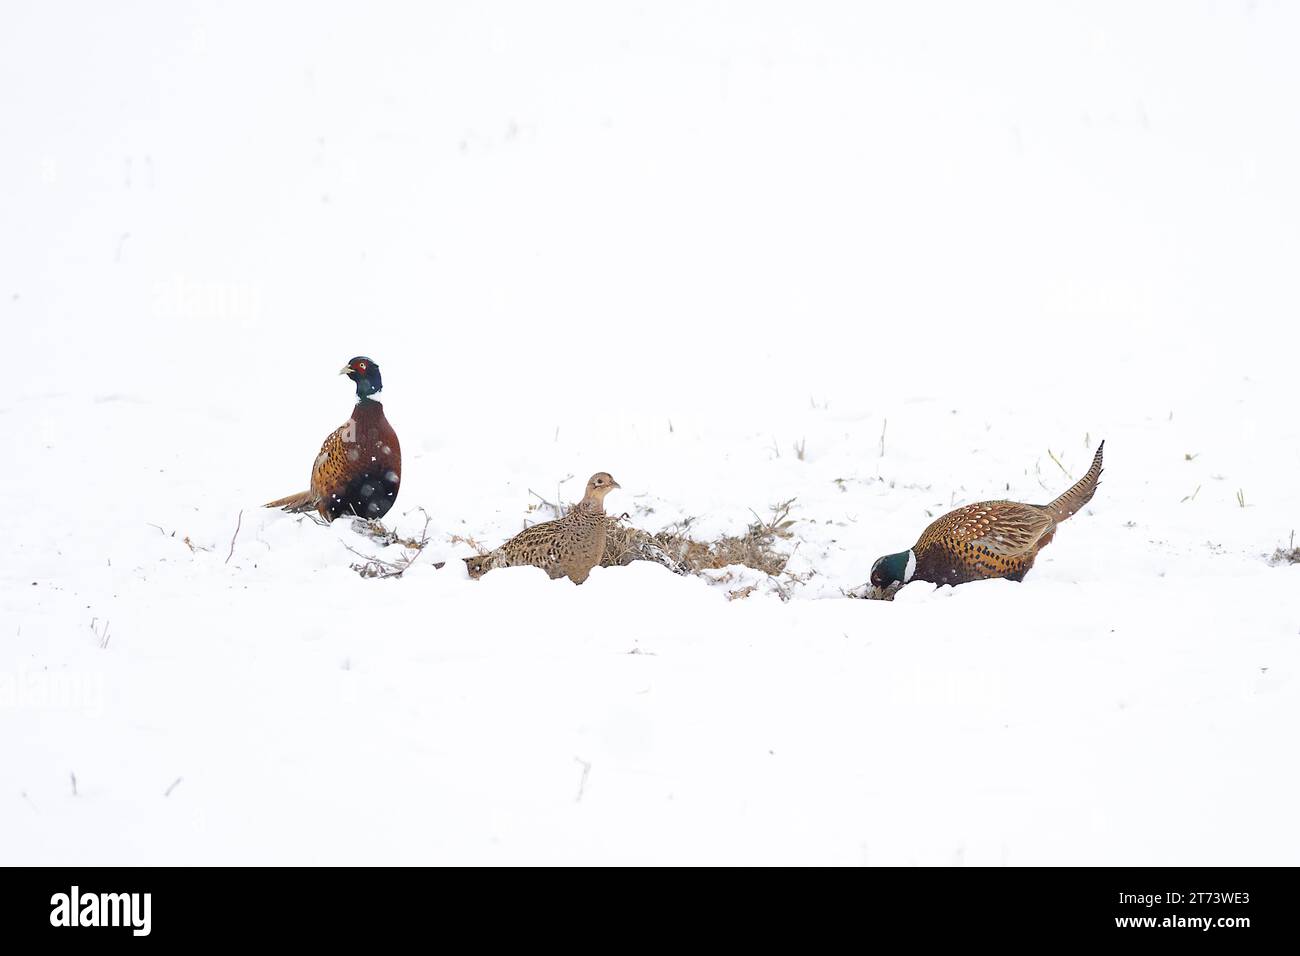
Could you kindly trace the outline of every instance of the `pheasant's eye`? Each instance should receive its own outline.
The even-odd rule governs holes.
[[[365,371],[368,365],[364,361],[358,363],[357,367],[359,371]]]

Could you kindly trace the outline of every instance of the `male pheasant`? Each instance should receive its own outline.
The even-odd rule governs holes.
[[[292,512],[316,511],[329,522],[343,515],[354,515],[368,519],[380,519],[392,507],[399,489],[401,466],[400,446],[395,431],[386,419],[382,403],[372,397],[383,389],[380,368],[369,357],[359,356],[352,359],[339,373],[347,375],[356,385],[357,402],[348,421],[327,436],[313,465],[310,490],[267,503],[264,507],[277,507]]]
[[[871,571],[871,583],[880,588],[917,579],[937,584],[955,585],[988,578],[1006,578],[1020,582],[1031,568],[1039,551],[1052,541],[1058,525],[1089,503],[1097,488],[1102,470],[1104,441],[1098,447],[1090,469],[1079,482],[1046,506],[1006,501],[988,501],[969,505],[944,515],[929,524],[911,550],[878,558]]]
[[[528,565],[542,568],[553,579],[567,576],[575,584],[582,584],[604,555],[609,517],[604,512],[603,501],[611,490],[621,487],[609,473],[601,472],[592,476],[587,484],[583,499],[561,518],[529,527],[487,555],[464,558],[470,577],[476,579],[494,568]]]

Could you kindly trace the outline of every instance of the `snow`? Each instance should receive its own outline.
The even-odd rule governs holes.
[[[32,6],[12,13],[0,41],[0,300],[10,386],[0,398],[6,550],[0,561],[0,861],[13,864],[460,863],[1295,864],[1300,858],[1294,730],[1300,717],[1300,567],[1265,560],[1300,524],[1300,428],[1294,411],[1300,200],[1295,9],[1274,3],[898,6],[500,3],[409,6],[170,4]],[[714,584],[648,563],[595,571],[581,588],[520,567],[469,580],[462,558],[550,515],[537,499],[573,501],[598,469],[618,478],[606,508],[652,531],[692,516],[696,537],[734,534],[792,497],[792,560],[780,586],[745,568]],[[353,396],[336,369],[355,354],[374,356],[404,455],[401,493],[386,523],[431,543],[401,579],[363,579],[349,566],[385,550],[340,520],[328,528],[257,505],[304,488],[322,438],[345,420]],[[1061,528],[1024,583],[908,584],[893,602],[847,600],[879,555],[907,549],[932,516],[988,497],[1047,502],[1083,473],[1099,440],[1108,442],[1099,494]]]

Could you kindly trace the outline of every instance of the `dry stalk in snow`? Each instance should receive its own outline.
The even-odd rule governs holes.
[[[344,546],[351,552],[363,560],[350,566],[363,578],[399,578],[413,565],[429,542],[428,528],[432,518],[421,508],[425,521],[419,538],[403,538],[377,520],[356,519],[353,523],[353,530],[384,546],[401,545],[404,553],[393,561],[364,553],[349,545]],[[436,563],[434,567],[441,568],[443,563]]]

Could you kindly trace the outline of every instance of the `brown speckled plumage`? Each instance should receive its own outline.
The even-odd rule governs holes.
[[[359,398],[348,421],[327,436],[312,467],[310,490],[270,502],[264,507],[278,507],[291,512],[317,511],[323,518],[331,521],[343,515],[354,515],[368,519],[380,519],[392,507],[399,489],[401,477],[401,451],[395,431],[386,419],[382,403],[370,397],[382,388],[378,367],[369,359],[358,357],[342,370],[357,383]]]
[[[958,584],[989,578],[1023,579],[1031,568],[1039,552],[1052,541],[1059,523],[1067,519],[1090,501],[1096,491],[1102,470],[1104,441],[1097,449],[1090,469],[1080,481],[1046,506],[1007,501],[987,501],[966,506],[941,516],[926,528],[911,551],[915,564],[911,576],[883,566],[892,558],[906,560],[907,554],[883,557],[872,570],[872,582],[878,586],[888,586],[890,577],[899,580],[919,579],[938,584]]]
[[[621,486],[607,473],[602,472],[592,476],[587,485],[583,499],[561,518],[529,527],[490,553],[465,559],[470,578],[478,578],[496,567],[533,566],[541,568],[553,579],[567,576],[576,584],[582,584],[603,556],[609,517],[604,513],[603,501],[608,492]]]

